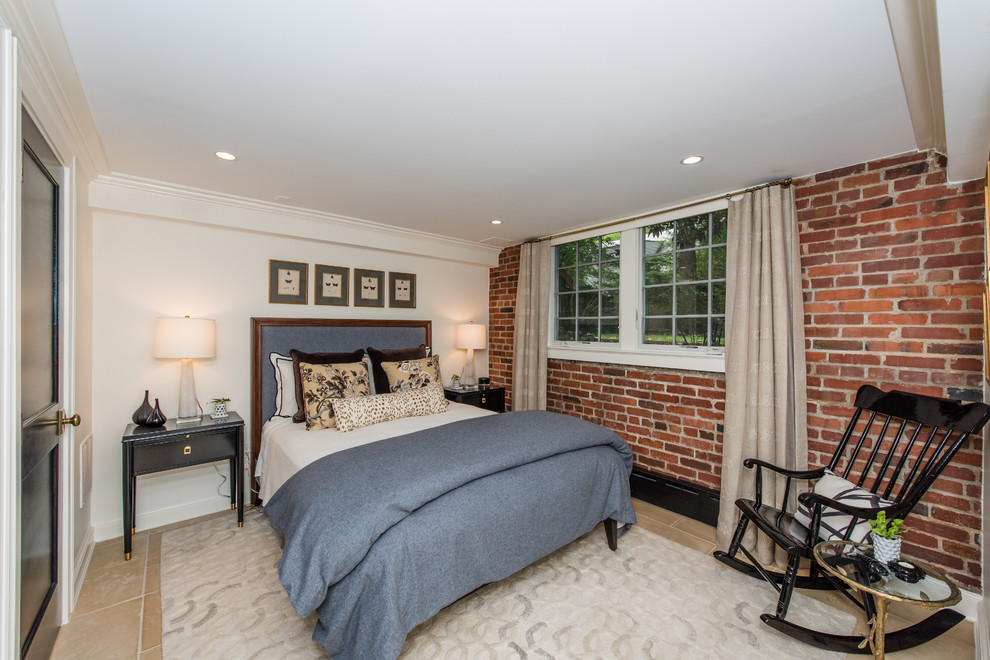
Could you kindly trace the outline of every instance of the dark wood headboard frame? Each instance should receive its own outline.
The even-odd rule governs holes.
[[[262,425],[266,422],[263,395],[263,383],[266,378],[274,382],[274,373],[268,356],[273,349],[287,356],[290,349],[295,348],[309,352],[340,352],[366,348],[370,346],[383,349],[416,346],[422,343],[432,347],[432,322],[428,320],[387,320],[296,318],[251,318],[251,429],[250,482],[252,486],[252,502],[257,506],[260,502],[254,477],[255,468],[260,450]]]

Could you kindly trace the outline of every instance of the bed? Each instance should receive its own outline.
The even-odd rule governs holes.
[[[344,433],[332,429],[307,431],[285,419],[274,418],[276,390],[271,352],[287,355],[290,349],[336,352],[368,347],[395,349],[432,344],[431,322],[252,318],[252,474],[260,474],[254,491],[284,542],[278,575],[299,615],[319,614],[313,637],[336,660],[397,657],[408,632],[446,606],[479,587],[504,578],[573,541],[604,521],[608,545],[615,550],[620,525],[636,523],[629,493],[632,452],[614,432],[576,418],[539,411],[498,414],[452,402],[443,404],[447,412],[392,420]]]

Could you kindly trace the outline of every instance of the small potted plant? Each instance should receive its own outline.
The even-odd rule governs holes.
[[[451,377],[451,383],[452,389],[459,389],[460,385],[460,376],[457,374],[453,374]]]
[[[896,561],[900,558],[901,538],[899,534],[904,520],[898,518],[888,521],[885,512],[880,511],[874,520],[870,520],[871,533],[873,544],[874,558],[886,564],[892,561]]]
[[[210,400],[214,407],[214,411],[210,418],[217,419],[225,419],[228,415],[227,408],[227,404],[231,399],[227,397],[218,397]]]

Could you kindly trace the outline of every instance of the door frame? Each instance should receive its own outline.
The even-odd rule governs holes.
[[[0,607],[0,660],[20,659],[19,630],[20,496],[20,323],[20,173],[22,148],[21,111],[23,106],[39,129],[61,165],[59,224],[61,273],[60,313],[62,321],[59,349],[61,353],[59,398],[69,416],[75,412],[75,348],[76,331],[75,276],[76,161],[62,153],[39,115],[50,116],[50,112],[34,112],[30,98],[25,98],[25,87],[35,92],[44,107],[43,96],[31,70],[25,69],[18,55],[18,42],[9,27],[0,16],[0,273],[3,283],[0,290],[0,371],[0,503]],[[77,596],[74,528],[77,481],[76,428],[69,426],[60,438],[59,501],[58,589],[54,600],[58,625],[67,623]]]
[[[20,401],[19,384],[19,318],[20,300],[18,195],[3,193],[0,197],[0,274],[4,283],[0,290],[0,339],[0,501],[5,502],[0,508],[0,580],[2,600],[0,604],[0,660],[19,658],[19,566],[20,562],[19,515],[20,509],[19,466]],[[15,191],[19,189],[20,119],[20,97],[17,72],[17,42],[8,26],[0,23],[0,191]]]

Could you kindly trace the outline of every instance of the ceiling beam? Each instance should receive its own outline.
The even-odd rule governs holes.
[[[935,0],[886,0],[885,4],[899,68],[918,150],[932,150],[946,154],[946,136],[939,48],[939,39],[935,4]]]

